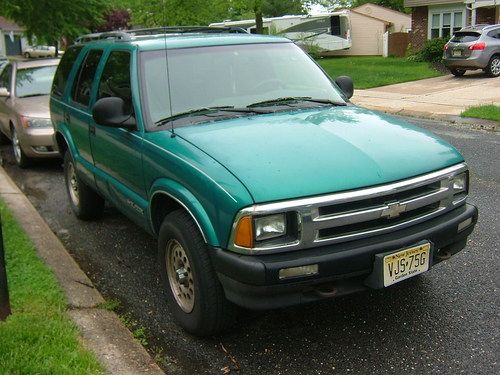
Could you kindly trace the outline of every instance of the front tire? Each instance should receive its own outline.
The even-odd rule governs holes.
[[[11,131],[11,139],[13,152],[16,163],[20,168],[24,168],[28,167],[31,163],[31,159],[25,155],[25,154],[21,147],[20,140],[19,140],[17,132],[14,126],[12,126]]]
[[[465,69],[459,69],[451,68],[450,71],[454,76],[459,77],[464,75],[466,71]]]
[[[166,292],[168,303],[173,315],[180,326],[190,333],[201,336],[212,335],[229,327],[234,321],[236,309],[234,305],[225,298],[224,292],[209,258],[209,249],[202,237],[197,226],[187,212],[183,210],[177,210],[166,216],[160,228],[158,244],[158,258],[163,286]]]
[[[491,58],[485,70],[486,74],[490,77],[499,77],[500,75],[500,56],[496,55]]]
[[[76,171],[75,164],[69,151],[66,151],[64,158],[64,168],[65,184],[71,208],[75,215],[82,220],[91,220],[102,216],[105,202],[103,198],[81,180]]]

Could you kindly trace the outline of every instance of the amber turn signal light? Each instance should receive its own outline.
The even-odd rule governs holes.
[[[235,233],[234,241],[235,245],[242,247],[249,248],[253,248],[253,222],[251,216],[243,216],[238,222]]]

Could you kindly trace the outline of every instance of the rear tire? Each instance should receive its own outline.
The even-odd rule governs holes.
[[[187,212],[183,210],[177,210],[166,216],[160,228],[158,244],[158,258],[163,286],[165,290],[170,309],[177,322],[184,330],[199,336],[213,335],[229,327],[234,321],[236,314],[236,307],[225,298],[224,292],[210,260],[208,246],[204,241],[196,224]]]
[[[454,76],[459,77],[464,75],[466,71],[465,69],[459,69],[451,68],[450,71]]]
[[[72,210],[77,217],[82,220],[91,220],[102,216],[105,202],[103,198],[81,180],[77,173],[74,162],[69,151],[66,151],[64,155],[64,169],[65,183],[70,205]]]
[[[485,70],[486,74],[490,77],[499,77],[500,75],[500,56],[496,55],[495,54],[490,60]]]

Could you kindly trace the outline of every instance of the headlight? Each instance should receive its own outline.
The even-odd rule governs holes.
[[[26,117],[22,116],[21,119],[22,126],[25,128],[47,128],[52,126],[51,120],[46,118],[36,118]]]
[[[468,176],[467,172],[464,172],[457,175],[452,178],[453,194],[457,194],[468,191]]]
[[[279,246],[293,242],[297,240],[298,232],[298,221],[296,212],[289,212],[285,213],[277,213],[266,215],[248,215],[240,216],[235,223],[232,236],[233,243],[236,247],[242,248],[259,250],[271,246]]]
[[[255,235],[255,240],[260,241],[274,238],[282,236],[286,234],[286,218],[285,214],[276,214],[271,216],[258,217],[254,219]]]

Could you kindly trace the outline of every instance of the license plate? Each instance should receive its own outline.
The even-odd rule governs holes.
[[[453,55],[454,57],[458,57],[462,56],[462,51],[460,50],[453,50]]]
[[[383,261],[384,271],[384,287],[386,287],[422,273],[429,269],[429,265],[430,243],[425,243],[402,250],[385,256]]]

